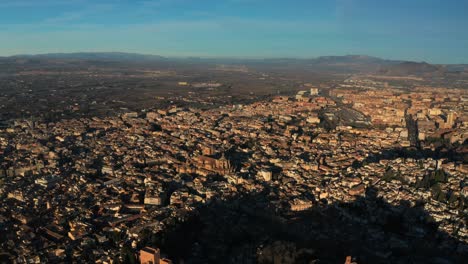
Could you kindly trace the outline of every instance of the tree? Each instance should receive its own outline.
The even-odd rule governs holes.
[[[442,188],[441,190],[440,184],[436,183],[438,184],[436,184],[431,187],[431,191],[433,199],[434,199],[438,200],[439,196],[442,191]]]
[[[439,169],[434,172],[433,177],[434,181],[438,183],[441,182],[446,182],[447,180],[447,176],[443,169]]]
[[[388,181],[390,181],[395,178],[395,174],[393,170],[392,169],[388,167],[386,170],[385,174],[384,175],[383,180]]]
[[[456,206],[459,198],[453,191],[450,195],[450,199],[449,197],[448,202],[451,206]]]
[[[123,259],[123,263],[128,264],[136,264],[137,262],[137,260],[134,253],[130,247],[128,246],[123,246],[121,250],[121,258]]]
[[[431,187],[430,177],[429,175],[425,175],[416,185],[417,188],[420,188],[427,189]]]
[[[447,200],[447,196],[446,192],[442,191],[440,191],[437,197],[437,201],[442,202],[446,202]]]

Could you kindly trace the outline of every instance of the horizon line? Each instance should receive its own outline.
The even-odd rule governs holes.
[[[162,55],[150,53],[145,53],[126,51],[72,51],[68,52],[55,52],[33,53],[21,53],[10,55],[0,55],[0,58],[10,58],[26,56],[37,56],[58,55],[87,54],[123,54],[147,56],[157,56],[168,59],[190,59],[194,58],[199,59],[221,59],[244,60],[256,60],[279,59],[286,59],[305,60],[316,59],[324,57],[365,57],[378,59],[382,60],[402,62],[409,62],[426,63],[436,65],[468,65],[468,63],[433,63],[429,61],[425,60],[417,61],[418,60],[400,59],[392,59],[384,58],[377,56],[361,54],[328,55],[323,55],[306,57],[292,56],[253,56],[235,55],[229,56],[207,55],[206,54],[202,55]]]

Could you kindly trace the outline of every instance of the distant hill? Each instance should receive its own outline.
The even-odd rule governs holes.
[[[400,63],[400,61],[385,60],[380,58],[363,55],[347,55],[345,56],[323,56],[315,58],[305,59],[282,58],[278,58],[258,60],[248,60],[244,61],[245,64],[253,66],[266,67],[272,67],[276,69],[286,69],[284,68],[305,70],[317,72],[338,73],[373,73],[378,71],[381,67]]]
[[[37,59],[47,59],[70,60],[95,60],[118,61],[147,61],[162,60],[166,60],[166,58],[161,56],[155,55],[147,55],[134,53],[114,52],[80,52],[78,53],[52,53],[48,54],[28,55],[18,55],[10,57],[11,58]]]
[[[423,75],[428,74],[443,73],[446,69],[442,66],[429,64],[425,62],[410,62],[406,62],[398,63],[399,64],[388,65],[381,68],[378,72],[379,74],[390,75]]]
[[[364,55],[326,56],[305,59],[299,58],[278,58],[256,59],[228,58],[201,58],[197,57],[177,58],[168,58],[161,56],[119,52],[79,52],[77,53],[56,53],[32,55],[19,55],[8,57],[0,57],[0,64],[4,70],[18,65],[31,66],[37,69],[50,66],[61,67],[67,66],[76,67],[85,65],[102,66],[118,66],[127,67],[131,65],[140,65],[160,67],[174,66],[179,68],[184,67],[189,68],[197,65],[209,68],[220,64],[227,65],[245,66],[249,68],[264,71],[315,73],[344,74],[372,74],[401,76],[412,75],[418,76],[425,75],[438,75],[449,74],[453,75],[468,74],[468,65],[435,65],[424,62],[418,62],[390,60]]]
[[[452,72],[464,72],[462,71],[468,72],[468,64],[447,64],[449,65],[444,65],[447,71]]]
[[[364,55],[347,55],[345,56],[322,56],[315,59],[314,60],[316,63],[321,64],[344,64],[342,63],[351,64],[384,64],[393,63],[394,61],[387,60],[375,57]]]

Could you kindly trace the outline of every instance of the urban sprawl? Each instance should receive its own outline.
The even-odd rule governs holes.
[[[462,263],[468,255],[467,203],[468,195],[468,166],[466,162],[468,130],[468,94],[466,90],[435,87],[419,87],[409,90],[362,78],[350,78],[335,86],[325,88],[312,84],[304,84],[296,95],[277,95],[251,103],[227,105],[204,110],[177,105],[125,113],[118,116],[64,119],[54,123],[20,118],[0,129],[0,196],[4,205],[0,210],[0,254],[19,263],[65,262],[126,263],[216,262],[227,256],[231,259],[223,263],[271,263],[279,252],[288,252],[275,260],[298,262],[305,256],[314,263],[328,263],[320,249],[320,241],[333,245],[334,241],[355,242],[336,251],[342,263],[379,263],[416,263],[423,252],[437,263]],[[301,244],[288,242],[290,237],[305,242]],[[191,85],[182,81],[178,85]]]

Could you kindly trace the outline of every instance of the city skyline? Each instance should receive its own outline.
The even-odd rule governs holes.
[[[210,1],[199,2],[186,0],[168,1],[90,1],[86,0],[60,1],[7,1],[0,2],[0,36],[5,36],[0,47],[0,56],[28,54],[110,51],[142,53],[173,57],[184,57],[188,56],[211,57],[271,58],[278,57],[308,58],[329,55],[363,54],[388,59],[422,61],[433,63],[468,63],[468,53],[465,48],[468,44],[468,36],[463,30],[468,24],[468,20],[463,13],[468,4],[457,1],[393,1],[389,3],[375,3],[371,1],[331,1],[324,3],[310,3],[306,1],[292,1],[287,4],[279,1],[266,1],[234,0],[218,2]]]

